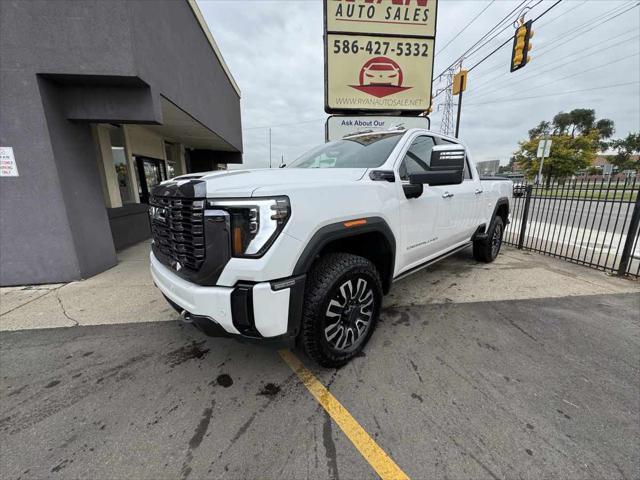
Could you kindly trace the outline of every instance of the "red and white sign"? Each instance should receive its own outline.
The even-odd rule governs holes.
[[[0,147],[0,177],[15,177],[19,176],[17,167],[12,147]]]
[[[325,14],[325,109],[328,113],[367,112],[419,112],[428,110],[431,104],[431,88],[433,70],[437,0],[324,0]]]

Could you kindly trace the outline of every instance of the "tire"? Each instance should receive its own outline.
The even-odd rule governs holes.
[[[312,268],[307,278],[302,319],[302,325],[299,342],[307,356],[324,367],[340,367],[360,353],[373,333],[379,316],[382,300],[382,285],[379,274],[373,263],[363,257],[344,253],[331,253],[319,259]]]
[[[504,231],[504,222],[501,216],[495,216],[490,226],[486,241],[475,240],[473,244],[473,255],[476,260],[482,262],[489,263],[494,261],[498,255],[501,247]]]

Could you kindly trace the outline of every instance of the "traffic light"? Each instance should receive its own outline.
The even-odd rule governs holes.
[[[533,20],[530,20],[518,27],[514,36],[514,40],[512,52],[510,72],[513,72],[525,66],[532,58],[529,54],[533,44],[530,41],[534,34],[532,27]]]

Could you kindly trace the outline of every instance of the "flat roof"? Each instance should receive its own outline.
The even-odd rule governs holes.
[[[197,4],[196,0],[187,0],[187,2],[191,8],[201,28],[227,76],[229,80],[239,97],[241,96],[240,89],[229,69],[211,33]]]

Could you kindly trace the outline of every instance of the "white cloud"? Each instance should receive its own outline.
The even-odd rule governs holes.
[[[529,129],[544,119],[550,120],[555,113],[576,108],[594,108],[598,116],[615,120],[617,135],[640,130],[640,92],[637,84],[609,89],[594,90],[564,95],[551,94],[634,81],[640,77],[639,48],[640,42],[633,32],[640,33],[640,8],[636,8],[571,40],[565,33],[620,6],[632,6],[634,2],[611,0],[565,0],[536,24],[532,62],[519,72],[509,74],[510,46],[505,47],[471,73],[463,104],[461,136],[472,149],[477,160],[496,159],[507,160]],[[215,1],[199,0],[199,6],[242,92],[242,113],[245,167],[266,167],[269,162],[268,128],[258,128],[272,125],[272,156],[274,166],[280,163],[281,155],[288,162],[315,145],[324,141],[324,78],[322,1]],[[440,54],[436,55],[436,75],[501,19],[521,2],[504,0],[494,2],[479,18]],[[488,4],[488,0],[439,1],[436,52]],[[493,42],[465,62],[466,67],[471,66],[512,34],[511,26]],[[584,49],[601,44],[605,48],[617,42],[611,38],[622,35],[623,43],[598,53],[587,54],[581,60],[571,63]],[[529,13],[527,18],[533,18],[555,2],[544,0]],[[441,113],[433,109],[432,128],[439,129]],[[606,66],[600,66],[625,56],[629,59]],[[525,96],[542,96],[534,99],[514,101]],[[544,74],[548,65],[557,66]]]

